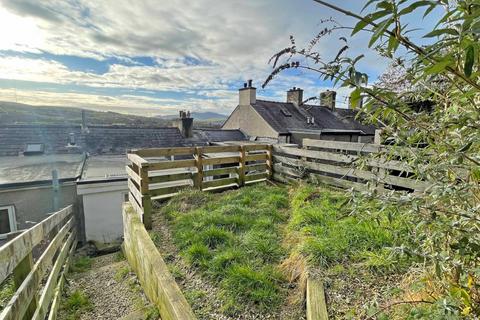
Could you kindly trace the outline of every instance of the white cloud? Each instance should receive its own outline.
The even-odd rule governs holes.
[[[127,88],[138,90],[173,91],[185,93],[196,93],[209,99],[177,100],[176,106],[192,106],[208,110],[227,111],[237,104],[237,93],[227,89],[233,85],[240,87],[244,79],[255,78],[255,85],[259,87],[270,71],[267,61],[273,53],[289,45],[289,34],[295,35],[298,44],[307,43],[319,28],[319,20],[330,16],[332,12],[308,0],[230,0],[226,1],[210,0],[187,1],[183,0],[160,1],[156,0],[133,1],[127,0],[71,0],[0,0],[0,27],[4,30],[16,30],[5,37],[0,37],[0,50],[11,50],[63,54],[101,59],[109,57],[117,57],[132,62],[131,58],[138,56],[151,56],[158,62],[158,66],[128,65],[113,64],[105,74],[69,70],[66,66],[54,61],[14,57],[0,57],[0,78],[62,84],[75,84],[92,87]],[[324,88],[319,88],[316,80],[312,77],[281,75],[265,91],[259,90],[259,94],[284,100],[285,90],[293,86],[305,87],[307,96],[316,95]],[[58,101],[70,106],[79,102],[96,104],[106,100],[93,95],[56,94],[40,92],[35,96],[44,100],[46,105]],[[165,101],[151,101],[142,96],[139,101],[133,101],[132,97],[124,98],[112,97],[113,101],[121,105],[139,103],[139,107],[148,105],[166,109]],[[318,49],[327,56],[337,51],[335,43],[328,46],[320,45]],[[196,66],[188,63],[185,57],[191,57],[207,63]]]
[[[199,112],[213,111],[228,114],[235,108],[236,98],[232,99],[228,98],[219,100],[187,99],[182,100],[157,98],[138,95],[124,95],[114,96],[95,94],[44,91],[40,90],[8,89],[4,89],[0,88],[0,96],[1,100],[18,102],[32,105],[47,106],[57,106],[83,108],[105,111],[110,111],[148,116],[171,114],[176,114],[178,110],[189,110]]]

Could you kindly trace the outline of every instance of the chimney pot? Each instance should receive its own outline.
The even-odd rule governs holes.
[[[81,111],[82,124],[81,122],[81,132],[86,133],[88,133],[89,130],[88,129],[86,117],[86,112],[83,108]]]
[[[252,79],[249,79],[248,82],[248,87],[251,88],[252,86]]]

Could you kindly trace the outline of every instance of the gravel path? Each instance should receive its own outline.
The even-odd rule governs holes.
[[[62,307],[58,317],[59,319],[94,320],[92,319],[105,320],[129,319],[148,320],[158,319],[157,317],[147,316],[149,310],[154,310],[149,303],[141,289],[137,277],[130,271],[127,260],[117,261],[117,253],[92,258],[92,266],[88,271],[80,273],[70,273],[67,277],[67,283],[65,292],[62,302]],[[83,292],[88,298],[90,306],[73,317],[71,312],[69,313],[65,309],[64,304],[68,297],[77,290]]]
[[[286,320],[300,320],[305,319],[305,310],[297,306],[287,305],[283,306],[278,310],[271,312],[261,312],[248,307],[244,308],[244,313],[233,316],[228,316],[222,312],[223,301],[219,290],[214,283],[186,264],[180,256],[177,248],[173,242],[171,232],[168,226],[169,224],[163,214],[157,212],[153,217],[153,230],[158,236],[155,243],[180,288],[190,304],[195,314],[199,320],[252,320],[256,319],[261,320],[265,319]]]

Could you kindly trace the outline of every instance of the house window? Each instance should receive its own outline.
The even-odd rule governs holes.
[[[291,117],[292,115],[285,107],[281,106],[280,105],[280,109],[284,116],[287,117]]]
[[[123,200],[123,202],[128,202],[129,200],[129,195],[128,193],[124,193],[122,194]]]
[[[25,149],[24,151],[24,155],[28,155],[43,154],[44,152],[44,144],[42,143],[31,143],[27,144]]]
[[[0,239],[5,239],[8,233],[12,232],[17,230],[15,214],[15,211],[13,206],[0,206]]]
[[[70,133],[69,136],[68,144],[69,146],[73,146],[76,145],[75,133]]]

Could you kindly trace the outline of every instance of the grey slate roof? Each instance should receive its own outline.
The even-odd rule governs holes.
[[[0,127],[0,156],[15,156],[22,153],[25,149],[26,145],[32,143],[43,143],[45,147],[45,154],[56,154],[89,152],[91,154],[124,154],[127,149],[175,146],[180,146],[184,145],[184,140],[178,128],[163,127],[155,128],[142,128],[118,126],[95,126],[89,127],[88,133],[82,133],[80,126],[46,125],[39,126],[29,125],[12,125]],[[68,146],[69,137],[72,132],[75,138],[75,146]]]
[[[195,129],[194,134],[199,138],[209,142],[237,141],[245,141],[249,139],[241,130],[235,129]]]
[[[280,133],[287,133],[291,131],[330,130],[360,130],[364,133],[373,135],[375,131],[375,127],[371,125],[364,125],[355,119],[356,111],[345,109],[338,109],[332,111],[326,107],[311,105],[303,105],[299,108],[295,107],[292,103],[267,101],[257,99],[255,104],[251,105],[265,120],[276,131]],[[307,123],[307,117],[314,117],[314,124]],[[292,116],[286,116],[282,109],[285,111]]]

